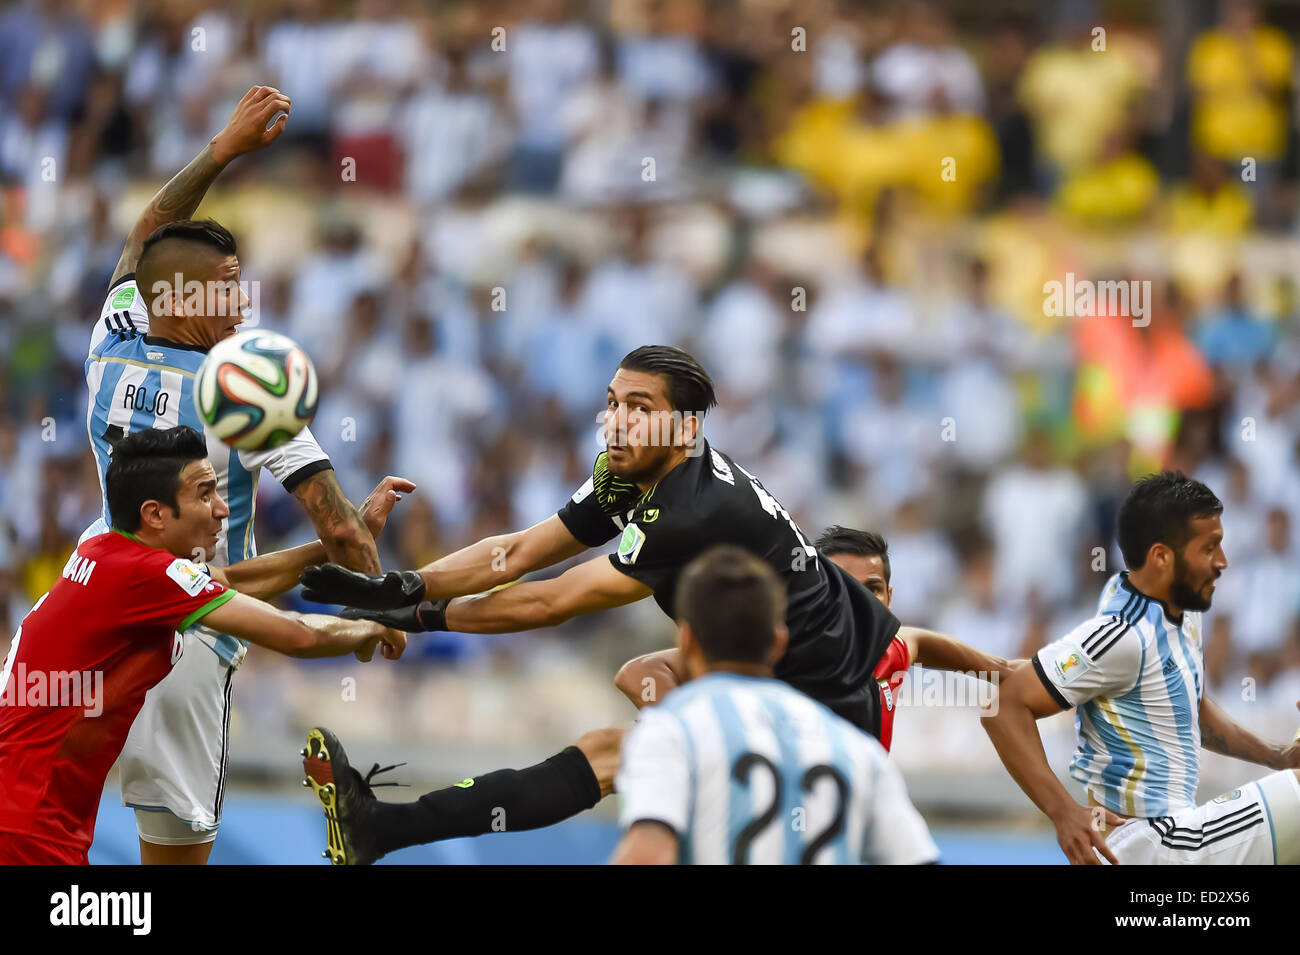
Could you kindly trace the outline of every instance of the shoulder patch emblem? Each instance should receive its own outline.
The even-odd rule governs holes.
[[[620,562],[627,564],[634,564],[646,539],[644,532],[633,522],[627,525],[620,540],[617,552]]]
[[[1058,652],[1057,656],[1053,663],[1055,674],[1060,685],[1068,685],[1089,670],[1090,666],[1081,650],[1067,646]]]
[[[115,293],[112,300],[111,305],[114,309],[124,308],[128,308],[133,304],[135,296],[135,290],[130,287],[124,287]]]
[[[168,566],[166,574],[190,596],[197,596],[210,583],[210,577],[200,566],[186,559],[178,558]]]

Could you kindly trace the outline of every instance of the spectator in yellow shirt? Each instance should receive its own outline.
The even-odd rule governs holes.
[[[1061,186],[1056,197],[1057,207],[1075,224],[1101,227],[1131,224],[1140,219],[1152,207],[1160,192],[1160,177],[1151,162],[1129,146],[1127,136],[1117,133],[1108,137],[1106,149],[1096,164],[1071,174]]]
[[[1293,53],[1291,41],[1281,30],[1259,22],[1259,13],[1254,3],[1233,1],[1223,5],[1220,26],[1199,35],[1188,55],[1187,74],[1193,97],[1192,137],[1195,147],[1218,159],[1237,161],[1248,156],[1263,164],[1280,159],[1286,147],[1286,99],[1291,83]]]
[[[1223,162],[1201,152],[1193,154],[1190,178],[1170,188],[1165,200],[1164,219],[1170,229],[1179,233],[1204,233],[1226,237],[1239,236],[1251,228],[1254,216],[1249,193],[1239,180],[1233,176]]]
[[[1147,86],[1140,67],[1119,37],[1093,37],[1085,24],[1068,26],[1061,39],[1038,48],[1031,56],[1020,79],[1017,96],[1033,127],[1041,184],[1047,187],[1098,162],[1108,137],[1127,124],[1134,99]],[[1103,50],[1093,48],[1098,42],[1107,44]]]

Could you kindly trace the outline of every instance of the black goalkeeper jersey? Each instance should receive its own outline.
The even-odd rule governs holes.
[[[899,621],[861,584],[818,553],[790,516],[753,475],[704,442],[702,452],[677,466],[618,518],[603,513],[589,480],[557,514],[576,539],[590,547],[600,546],[622,533],[617,552],[608,557],[614,567],[649,587],[662,610],[673,618],[677,578],[689,561],[714,544],[740,545],[765,560],[784,582],[787,592],[788,650],[775,668],[776,676],[879,735],[879,703],[873,671],[899,628]]]

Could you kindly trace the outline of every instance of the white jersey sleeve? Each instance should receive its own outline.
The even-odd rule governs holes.
[[[240,462],[249,471],[253,473],[264,467],[291,493],[302,482],[315,474],[333,468],[329,458],[317,442],[309,428],[304,428],[300,433],[280,447],[264,451],[239,451]]]
[[[1137,628],[1121,617],[1113,614],[1100,614],[1083,623],[1064,637],[1044,647],[1032,659],[1032,665],[1046,688],[1063,709],[1069,709],[1100,696],[1118,695],[1132,688],[1138,680],[1142,663],[1144,642]]]
[[[862,863],[878,865],[915,865],[936,863],[939,859],[939,851],[923,819],[909,799],[902,775],[892,760],[881,750],[876,784],[869,809],[861,856]]]
[[[688,742],[681,724],[673,715],[653,709],[642,710],[638,723],[624,738],[620,768],[616,776],[616,789],[621,795],[620,825],[625,829],[640,821],[655,821],[667,825],[681,838],[688,832],[691,792]]]
[[[149,330],[149,312],[144,298],[138,290],[133,273],[128,273],[111,286],[103,304],[99,318],[91,332],[88,354],[94,354],[109,335],[122,335],[147,334]]]

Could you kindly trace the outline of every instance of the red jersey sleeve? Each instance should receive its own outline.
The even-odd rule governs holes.
[[[887,680],[891,687],[897,687],[910,665],[909,655],[907,646],[902,637],[896,635],[874,670],[874,676],[879,680]]]
[[[207,614],[232,599],[236,593],[211,577],[203,565],[157,550],[140,561],[131,583],[132,593],[124,603],[130,621],[143,626],[164,625],[183,632],[191,627]]]

